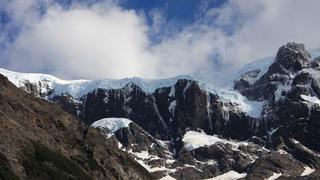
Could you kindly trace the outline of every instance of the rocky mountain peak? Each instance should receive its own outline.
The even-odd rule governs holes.
[[[287,70],[292,70],[296,71],[300,70],[309,66],[309,61],[311,58],[310,54],[309,54],[305,48],[304,44],[292,42],[291,42],[289,43],[288,43],[279,48],[279,49],[276,56],[275,63],[280,65]]]
[[[240,76],[240,80],[236,82],[235,88],[239,90],[244,95],[250,99],[262,101],[266,102],[261,118],[260,118],[262,122],[260,126],[262,134],[270,134],[271,142],[275,144],[280,142],[276,138],[285,139],[294,138],[301,142],[309,148],[318,151],[320,150],[320,146],[315,143],[314,142],[315,137],[319,137],[319,133],[314,131],[314,128],[319,127],[319,122],[318,120],[320,103],[319,78],[320,73],[317,60],[313,59],[305,48],[303,44],[289,43],[280,48],[274,61],[260,78],[251,84],[245,83],[248,78],[244,79],[245,76]],[[298,130],[303,128],[303,131]]]
[[[315,69],[319,67],[319,63],[313,59],[309,53],[305,48],[304,44],[292,42],[285,45],[281,46],[278,51],[274,60],[266,70],[261,74],[262,70],[256,70],[256,69],[246,72],[240,76],[239,80],[235,81],[235,89],[239,90],[241,94],[242,94],[249,98],[249,99],[262,101],[263,100],[268,100],[266,99],[278,101],[280,97],[287,93],[291,88],[292,83],[296,77],[304,71],[310,71],[307,69]]]

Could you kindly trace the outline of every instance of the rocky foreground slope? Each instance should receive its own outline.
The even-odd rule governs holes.
[[[0,179],[8,180],[19,179],[86,179],[151,179],[150,174],[138,163],[125,153],[116,148],[111,148],[118,143],[106,138],[96,129],[88,127],[80,120],[63,111],[57,106],[26,93],[9,82],[6,77],[0,75],[0,175]]]
[[[217,89],[188,77],[180,77],[163,80],[145,80],[137,78],[120,80],[74,81],[64,81],[49,75],[33,74],[24,74],[1,70],[14,84],[35,96],[45,99],[59,106],[70,114],[79,118],[84,124],[95,126],[104,137],[104,143],[111,142],[115,143],[112,149],[118,153],[120,149],[131,156],[156,178],[195,179],[203,179],[215,177],[227,178],[264,179],[272,178],[287,179],[319,179],[320,151],[319,141],[320,137],[320,83],[320,62],[318,58],[312,58],[302,44],[289,43],[280,48],[275,58],[270,61],[270,66],[250,66],[234,80],[234,90],[225,90]],[[93,177],[100,177],[94,174],[89,174]]]

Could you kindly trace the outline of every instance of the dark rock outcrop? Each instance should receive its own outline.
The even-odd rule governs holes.
[[[267,154],[262,156],[252,164],[248,171],[248,173],[246,177],[246,179],[250,180],[259,179],[266,179],[270,177],[275,173],[278,174],[282,173],[281,174],[285,176],[297,176],[301,174],[303,172],[304,168],[303,164],[294,159],[288,154],[282,154],[278,152],[273,152],[269,154]]]

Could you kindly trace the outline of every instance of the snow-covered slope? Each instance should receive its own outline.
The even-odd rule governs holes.
[[[132,121],[128,119],[124,118],[103,118],[93,123],[91,126],[97,128],[106,128],[112,132],[113,133],[122,128],[129,127],[129,125]]]
[[[15,72],[0,68],[0,73],[7,77],[10,81],[18,87],[24,86],[25,83],[28,82],[39,86],[42,93],[46,93],[49,89],[53,89],[55,95],[67,93],[71,95],[75,98],[79,98],[88,93],[94,90],[99,88],[104,89],[119,89],[130,83],[133,83],[139,86],[144,92],[148,93],[152,93],[155,89],[163,87],[169,87],[175,84],[178,79],[193,79],[189,76],[179,76],[171,78],[163,79],[146,79],[135,77],[131,78],[117,79],[111,79],[89,80],[63,80],[51,75],[46,74],[34,73],[23,73]]]
[[[251,83],[249,84],[254,84],[257,80],[261,78],[261,76],[267,72],[269,66],[273,63],[274,59],[274,57],[266,57],[252,62],[243,66],[238,72],[236,72],[233,78],[233,80],[237,80],[241,78],[245,73],[252,71],[257,70],[258,72],[257,76],[253,78],[248,77],[247,81]]]

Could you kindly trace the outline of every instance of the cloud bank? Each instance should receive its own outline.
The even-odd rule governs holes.
[[[244,64],[257,59],[274,55],[279,47],[286,42],[294,41],[306,43],[307,48],[320,47],[320,24],[316,22],[320,1],[316,0],[301,1],[297,0],[270,0],[266,1],[246,0],[236,0],[228,1],[219,7],[206,7],[206,0],[202,5],[203,16],[193,23],[179,27],[172,22],[165,22],[160,9],[152,12],[153,24],[146,23],[145,14],[121,8],[115,1],[102,2],[89,6],[78,3],[74,3],[70,8],[64,8],[60,5],[50,0],[13,0],[0,4],[0,9],[8,8],[12,18],[11,26],[20,25],[19,33],[15,40],[1,50],[1,65],[6,68],[26,72],[44,72],[54,74],[64,78],[85,78],[89,79],[106,78],[120,78],[136,76],[148,78],[162,78],[187,74],[191,75],[217,83],[225,76],[233,72]],[[158,34],[159,41],[153,42],[150,34]],[[6,42],[3,33],[0,37],[0,43]],[[45,12],[39,13],[39,2],[43,3],[41,9]]]

